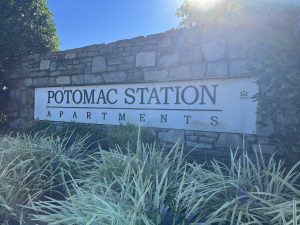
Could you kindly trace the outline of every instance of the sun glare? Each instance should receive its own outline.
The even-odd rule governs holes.
[[[200,9],[205,11],[210,10],[214,8],[220,4],[223,0],[192,0],[192,2],[196,8],[200,8]]]

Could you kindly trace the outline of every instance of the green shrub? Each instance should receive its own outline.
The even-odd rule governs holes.
[[[155,139],[155,135],[151,132],[149,128],[140,128],[136,126],[132,125],[123,125],[110,127],[106,127],[102,125],[89,124],[71,123],[55,123],[47,121],[38,121],[34,126],[30,127],[26,133],[30,133],[33,134],[37,132],[42,132],[55,137],[67,137],[70,139],[69,143],[72,143],[79,138],[86,137],[86,143],[89,143],[89,149],[93,149],[98,148],[98,144],[102,146],[100,147],[107,150],[111,147],[115,147],[117,145],[122,148],[127,148],[128,146],[135,149],[139,131],[141,140],[145,143],[152,143]]]
[[[30,208],[36,210],[32,220],[44,222],[51,225],[58,224],[98,224],[159,225],[226,224],[234,225],[239,224],[276,225],[291,224],[296,225],[299,221],[299,209],[297,205],[300,199],[298,182],[300,176],[297,170],[300,162],[289,171],[285,171],[282,161],[277,162],[273,156],[267,161],[259,149],[254,156],[249,156],[246,151],[241,154],[232,153],[230,166],[214,160],[210,166],[186,163],[183,154],[183,149],[177,144],[167,153],[162,149],[157,149],[155,145],[141,144],[138,141],[136,150],[124,149],[117,147],[108,151],[100,150],[100,154],[94,154],[93,169],[88,171],[82,178],[73,180],[73,190],[69,191],[70,195],[64,200],[60,201],[52,199],[47,201],[33,202]]]
[[[79,177],[88,164],[83,160],[84,150],[84,139],[68,144],[70,139],[64,138],[55,138],[38,133],[32,137],[25,135],[13,137],[14,136],[0,136],[0,224],[6,224],[10,221],[20,221],[21,224],[26,217],[26,210],[21,206],[26,206],[29,202],[40,200],[46,196],[63,196],[64,187],[72,177]]]
[[[114,148],[114,147],[118,146],[121,148],[127,148],[127,147],[132,149],[136,147],[138,135],[140,135],[140,139],[141,139],[143,143],[153,143],[155,139],[155,135],[151,132],[149,128],[141,127],[140,128],[136,126],[132,125],[128,124],[130,125],[124,125],[116,126],[108,130],[107,135],[107,143],[108,141],[110,147]]]
[[[108,148],[108,144],[106,140],[107,133],[107,129],[102,126],[91,124],[69,123],[57,123],[46,121],[38,121],[31,127],[25,132],[32,134],[39,133],[44,133],[47,135],[51,135],[55,137],[67,137],[69,140],[68,144],[72,144],[75,141],[85,136],[86,142],[89,144],[88,149],[94,149],[98,148],[99,143],[103,148]]]

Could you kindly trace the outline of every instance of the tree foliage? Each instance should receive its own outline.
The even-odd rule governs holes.
[[[23,56],[42,52],[58,50],[58,39],[56,35],[56,31],[52,20],[52,16],[47,7],[45,0],[0,0],[0,74],[6,70],[9,63]]]
[[[260,89],[258,95],[260,116],[257,121],[262,125],[269,125],[273,126],[274,131],[272,136],[277,143],[278,149],[291,150],[284,154],[289,157],[291,161],[299,159],[300,152],[300,42],[300,9],[299,5],[288,4],[288,2],[284,1],[250,0],[252,1],[240,0],[225,0],[208,11],[198,6],[202,0],[184,0],[183,4],[177,10],[177,16],[181,18],[181,26],[200,26],[200,29],[213,24],[220,24],[225,29],[231,26],[239,25],[240,32],[235,32],[235,38],[243,42],[250,41],[252,44],[247,48],[247,53],[249,61],[248,65],[250,73],[258,75],[258,81],[259,85],[265,87]]]

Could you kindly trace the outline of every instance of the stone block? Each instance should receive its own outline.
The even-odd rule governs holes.
[[[254,151],[259,152],[261,148],[262,153],[272,155],[270,154],[274,154],[276,151],[276,146],[274,145],[265,144],[261,145],[254,145],[252,146]]]
[[[170,130],[166,132],[159,132],[158,135],[158,139],[164,142],[175,143],[178,141],[183,144],[185,140],[184,135],[184,131],[176,130]]]
[[[92,71],[93,73],[102,72],[106,71],[106,59],[102,56],[96,56],[93,58],[92,65]]]
[[[185,143],[186,146],[191,148],[195,148],[199,147],[199,143],[194,141],[190,141],[188,139]]]
[[[26,118],[28,114],[28,112],[27,108],[23,107],[21,111],[20,109],[20,117],[22,118]]]
[[[198,136],[184,136],[186,137],[186,141],[191,141],[198,142]],[[187,132],[184,133],[187,134]]]
[[[147,81],[161,81],[168,80],[169,76],[168,75],[168,71],[166,70],[155,70],[151,71],[144,71],[144,80]]]
[[[127,75],[127,81],[144,81],[144,76],[143,72],[139,71],[135,71],[137,72],[132,72],[128,74]]]
[[[24,92],[21,96],[21,103],[22,105],[26,105],[27,101],[26,93],[25,95]]]
[[[158,41],[158,46],[161,48],[166,48],[171,47],[172,43],[172,39],[168,37],[164,38]]]
[[[67,85],[71,83],[70,77],[68,76],[59,76],[61,77],[57,77],[56,80],[56,84],[59,85]]]
[[[158,62],[158,66],[167,67],[171,66],[175,66],[179,64],[179,55],[175,55],[177,54],[173,55],[163,55],[159,58]]]
[[[215,63],[209,63],[207,66],[207,76],[228,76],[228,64],[225,62],[217,62]]]
[[[245,136],[244,136],[246,141],[249,142],[256,142],[257,138],[256,135],[245,134]]]
[[[136,67],[148,67],[155,66],[156,62],[156,55],[155,51],[147,51],[145,52],[139,52],[136,56]]]
[[[229,72],[231,76],[237,76],[248,75],[249,73],[249,71],[247,69],[247,62],[244,60],[237,60],[230,63],[229,71],[231,72]]]
[[[128,56],[123,58],[124,63],[134,63],[135,61],[135,57],[133,56]]]
[[[182,80],[188,79],[193,77],[192,76],[191,67],[187,65],[183,65],[185,66],[181,66],[175,67],[171,69],[170,70],[170,75],[171,79]]]
[[[157,46],[156,44],[146,44],[145,42],[145,44],[141,46],[141,50],[143,51],[147,51],[154,50],[158,47]]]
[[[203,61],[203,57],[201,49],[201,47],[194,47],[192,48],[187,49],[183,51],[182,52],[180,58],[180,62],[183,63],[192,63],[199,62]]]
[[[247,46],[245,42],[230,42],[228,48],[228,56],[230,60],[235,60],[239,59],[240,60],[245,58],[247,54]]]
[[[211,143],[215,142],[216,138],[212,137],[206,137],[200,136],[199,138],[199,142],[210,143]]]
[[[209,61],[215,61],[220,60],[224,58],[226,54],[226,41],[222,39],[218,39],[220,40],[215,40],[205,44],[202,47],[202,51],[206,60]]]
[[[42,59],[40,62],[40,70],[47,70],[51,67],[50,66],[51,61],[48,59]]]
[[[56,78],[54,77],[49,77],[49,80],[48,85],[51,86],[56,86]]]
[[[50,65],[50,71],[52,71],[56,70],[56,61],[52,61]]]
[[[234,151],[237,147],[242,148],[243,146],[243,142],[241,136],[238,134],[233,134],[221,133],[217,141],[215,143],[215,147],[220,148],[225,148],[227,149],[232,148]]]
[[[23,80],[23,86],[28,87],[32,86],[33,84],[32,78],[27,78]]]
[[[101,75],[97,74],[85,74],[83,78],[84,80],[84,84],[100,84],[104,82],[104,81]]]
[[[192,67],[192,74],[194,78],[200,78],[205,76],[206,74],[206,64],[204,63],[201,63],[197,64],[193,64]]]
[[[126,63],[122,63],[124,64],[117,65],[117,70],[126,70],[134,68],[134,64]]]
[[[123,71],[117,71],[113,72],[107,72],[102,75],[105,82],[122,82],[126,81],[126,73]]]
[[[51,76],[57,76],[61,75],[61,70],[55,70],[57,71],[53,71],[48,74]]]
[[[67,59],[72,59],[76,58],[76,52],[68,52],[66,53],[64,58]]]
[[[74,85],[81,84],[85,81],[84,80],[83,75],[73,75],[75,76],[71,76],[71,84],[76,84]]]
[[[111,58],[107,60],[108,65],[116,65],[124,63],[123,62],[123,58],[121,57],[117,57],[115,58]]]
[[[49,81],[48,77],[45,77],[41,78],[33,78],[33,86],[38,87],[42,87],[48,85]]]

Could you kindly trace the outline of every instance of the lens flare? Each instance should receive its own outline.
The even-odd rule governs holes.
[[[224,1],[225,0],[193,0],[191,1],[193,6],[200,9],[204,11],[207,11],[212,9],[216,7]]]

